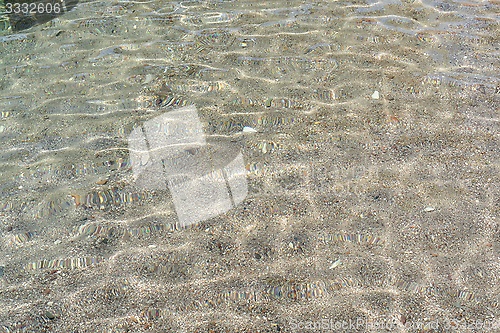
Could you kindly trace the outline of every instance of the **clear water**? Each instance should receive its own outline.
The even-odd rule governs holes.
[[[360,1],[147,1],[81,2],[65,15],[20,31],[7,30],[8,20],[0,37],[0,194],[0,332],[380,332],[382,327],[394,332],[493,331],[499,326],[500,150],[499,1]]]

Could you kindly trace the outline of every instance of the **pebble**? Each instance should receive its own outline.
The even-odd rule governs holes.
[[[5,126],[1,125],[0,126],[0,133],[4,132],[5,128]]]
[[[144,85],[145,84],[147,84],[151,82],[154,78],[155,77],[151,74],[147,74],[145,77]]]
[[[246,126],[243,128],[243,132],[246,133],[255,133],[258,131],[256,130],[255,129],[251,127]]]
[[[435,210],[435,208],[431,206],[429,206],[425,208],[424,211],[427,212],[431,212]]]
[[[267,147],[267,143],[264,143],[262,146],[262,153],[265,154],[268,152]]]
[[[55,319],[56,317],[52,312],[48,311],[46,311],[44,315],[45,315],[45,317],[51,320]]]
[[[377,101],[380,97],[380,95],[378,91],[374,91],[374,92],[371,96],[372,99],[377,99]]]
[[[336,261],[332,263],[332,265],[328,268],[331,269],[336,268],[338,266],[342,264],[341,260],[339,259],[336,260]]]
[[[0,266],[0,279],[4,274],[4,266]]]
[[[103,179],[98,181],[95,183],[98,185],[105,185],[107,183],[107,179]]]

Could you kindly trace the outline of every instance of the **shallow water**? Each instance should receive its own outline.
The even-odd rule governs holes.
[[[4,31],[0,37],[0,166],[0,332],[310,332],[314,331],[381,332],[381,326],[395,332],[494,331],[499,325],[500,155],[499,1],[294,1],[80,2],[71,12],[23,31]]]

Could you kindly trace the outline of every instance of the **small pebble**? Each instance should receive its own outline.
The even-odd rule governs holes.
[[[378,91],[374,91],[374,92],[371,96],[372,99],[377,99],[377,101],[380,97],[380,95]]]
[[[145,78],[144,84],[148,84],[149,83],[154,79],[154,76],[151,74],[147,74]]]
[[[5,128],[5,126],[1,125],[0,126],[0,133],[4,132]]]
[[[435,208],[430,206],[427,207],[423,210],[426,212],[431,212],[435,210]]]
[[[0,279],[4,274],[4,266],[0,266]]]
[[[56,316],[51,312],[50,311],[46,311],[44,315],[45,315],[45,317],[51,320],[55,319]]]
[[[336,268],[338,266],[342,264],[341,260],[339,259],[336,260],[336,261],[332,263],[332,265],[328,268],[331,269]]]
[[[107,179],[103,179],[98,181],[95,183],[98,185],[105,185],[107,183]]]
[[[268,152],[267,147],[267,143],[264,143],[262,147],[262,153],[265,154]]]
[[[246,133],[255,133],[258,131],[256,130],[255,129],[251,127],[246,126],[243,128],[243,132]]]

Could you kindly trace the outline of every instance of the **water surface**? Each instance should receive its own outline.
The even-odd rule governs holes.
[[[0,332],[312,332],[323,319],[323,331],[380,332],[380,324],[395,332],[467,331],[476,320],[492,331],[498,320],[500,214],[499,143],[499,1],[365,1],[189,1],[181,2],[149,1],[81,2],[64,15],[21,31],[5,30],[0,37],[0,166]],[[357,322],[356,327],[334,328],[334,323]]]

